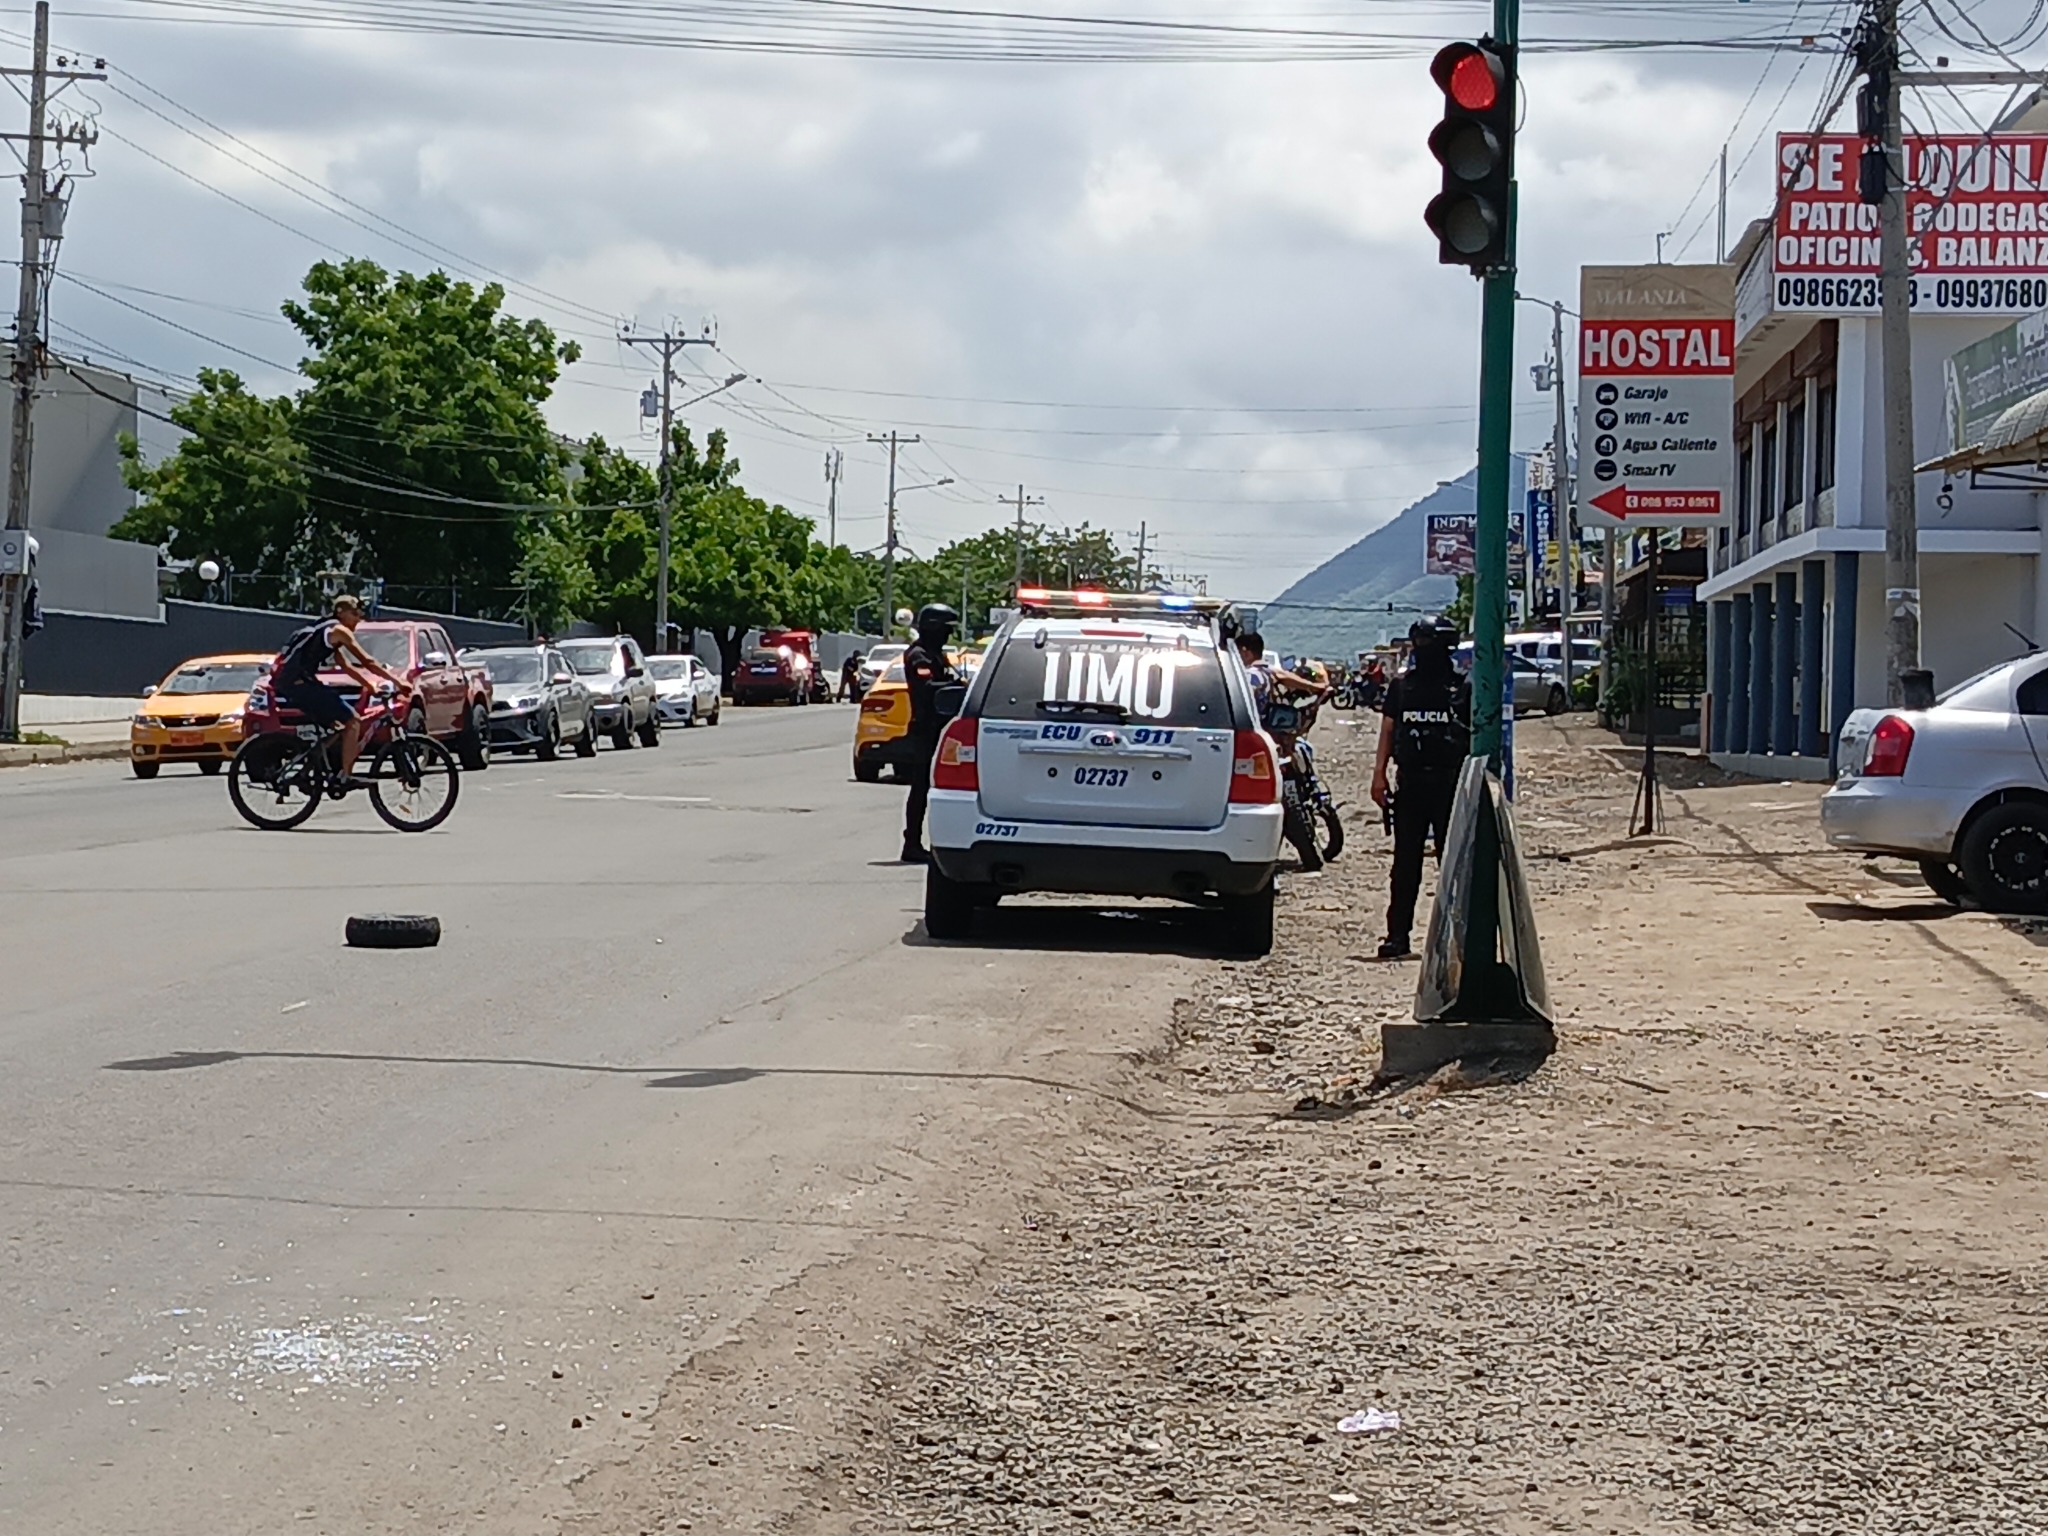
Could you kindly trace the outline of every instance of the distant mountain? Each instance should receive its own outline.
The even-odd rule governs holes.
[[[1454,481],[1446,482],[1370,534],[1316,568],[1261,608],[1260,628],[1271,649],[1344,661],[1406,630],[1416,617],[1445,607],[1455,598],[1455,578],[1423,575],[1426,520],[1432,512],[1472,512],[1476,505],[1476,469]],[[1510,466],[1509,507],[1524,505],[1527,458],[1515,454]]]

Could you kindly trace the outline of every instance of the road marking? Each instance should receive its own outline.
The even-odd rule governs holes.
[[[557,798],[581,800],[690,804],[713,804],[710,797],[629,794],[621,792],[567,791],[557,793]]]

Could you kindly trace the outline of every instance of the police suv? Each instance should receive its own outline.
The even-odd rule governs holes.
[[[1207,599],[1025,589],[973,682],[943,732],[933,761],[927,825],[932,861],[927,873],[925,923],[933,938],[965,937],[977,911],[1007,894],[1031,891],[1175,898],[1215,909],[1228,950],[1259,956],[1271,950],[1275,870],[1282,838],[1281,785],[1274,744],[1260,727],[1244,667],[1224,636],[1224,604]]]

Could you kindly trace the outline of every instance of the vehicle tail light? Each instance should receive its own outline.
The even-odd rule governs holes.
[[[1263,805],[1277,803],[1281,797],[1279,778],[1270,745],[1262,733],[1252,730],[1240,730],[1235,733],[1229,801],[1233,804]]]
[[[872,696],[862,699],[861,708],[862,713],[874,713],[878,714],[888,712],[893,702],[892,696]]]
[[[1871,733],[1863,770],[1864,776],[1903,776],[1914,739],[1913,727],[1899,715],[1887,715],[1881,719]]]
[[[931,787],[935,789],[978,791],[978,719],[959,717],[948,723],[941,736],[932,768]]]

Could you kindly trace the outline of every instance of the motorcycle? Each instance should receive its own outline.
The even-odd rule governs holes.
[[[1275,699],[1268,707],[1266,726],[1278,749],[1282,775],[1283,830],[1304,871],[1314,871],[1338,857],[1344,844],[1344,830],[1334,800],[1315,773],[1313,750],[1304,738],[1316,719],[1318,700]]]

